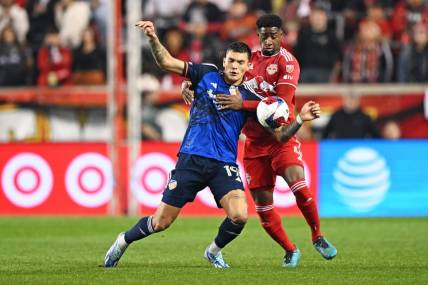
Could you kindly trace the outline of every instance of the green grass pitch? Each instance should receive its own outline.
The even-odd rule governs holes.
[[[338,255],[333,261],[326,261],[313,249],[309,239],[309,230],[302,218],[284,218],[284,223],[290,236],[303,252],[297,269],[285,269],[281,267],[283,252],[264,232],[255,218],[250,219],[242,235],[223,251],[225,258],[232,267],[228,270],[213,269],[202,257],[205,248],[215,235],[222,218],[179,218],[170,229],[132,245],[123,257],[117,268],[107,269],[99,267],[103,262],[104,254],[119,232],[135,224],[136,218],[89,218],[39,217],[25,218],[0,217],[0,284],[207,284],[413,284],[428,284],[428,218],[396,219],[322,219],[324,233],[338,248]]]

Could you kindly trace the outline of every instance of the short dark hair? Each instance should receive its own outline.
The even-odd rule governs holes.
[[[283,24],[282,20],[278,15],[274,14],[267,14],[258,18],[257,22],[256,23],[258,29],[262,28],[263,27],[276,27],[280,29],[282,29]]]
[[[248,45],[243,42],[235,41],[237,42],[232,42],[232,43],[228,45],[226,52],[227,54],[227,51],[231,51],[241,53],[246,53],[249,60],[251,57],[251,50]]]

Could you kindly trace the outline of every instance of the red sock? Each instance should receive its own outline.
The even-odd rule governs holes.
[[[265,230],[271,237],[273,239],[286,251],[295,251],[296,247],[289,239],[283,227],[281,217],[275,212],[272,204],[256,204],[256,211],[260,218],[261,225]]]
[[[312,195],[307,187],[306,183],[304,179],[300,179],[291,183],[290,187],[295,196],[297,205],[300,210],[301,211],[311,230],[313,242],[317,237],[321,235],[320,228],[320,221],[316,204],[316,201],[313,199]]]

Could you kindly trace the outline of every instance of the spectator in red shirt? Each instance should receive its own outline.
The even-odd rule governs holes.
[[[395,7],[392,15],[391,24],[393,35],[395,39],[400,41],[403,43],[408,43],[410,38],[411,29],[416,23],[421,22],[428,23],[428,6],[424,0],[401,0]]]
[[[246,43],[253,49],[258,48],[259,44],[259,40],[256,32],[254,29],[257,20],[257,16],[253,13],[249,12],[248,4],[241,0],[235,0],[228,12],[226,19],[220,32],[220,35],[223,41],[242,41]]]
[[[38,86],[45,86],[54,87],[62,85],[67,85],[71,83],[72,54],[70,49],[61,46],[60,41],[60,37],[58,31],[54,29],[50,29],[45,36],[44,46],[39,50],[38,57],[38,64],[40,71],[38,79]]]
[[[391,27],[389,22],[386,17],[385,13],[385,9],[379,4],[374,4],[367,8],[367,15],[365,20],[371,20],[377,23],[381,30],[383,38],[386,39],[390,39],[391,37]]]

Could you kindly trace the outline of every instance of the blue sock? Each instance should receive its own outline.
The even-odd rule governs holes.
[[[152,224],[152,216],[147,216],[149,217],[144,217],[139,220],[131,229],[126,232],[124,238],[127,244],[129,244],[133,242],[144,238],[152,234],[154,231]]]
[[[238,224],[233,222],[228,218],[226,218],[220,226],[219,229],[218,233],[215,239],[215,243],[219,248],[223,248],[240,234],[243,229],[245,225],[246,224]]]

